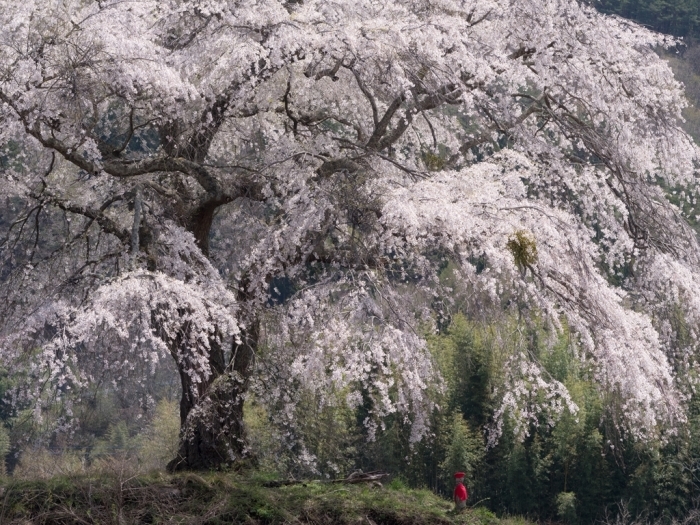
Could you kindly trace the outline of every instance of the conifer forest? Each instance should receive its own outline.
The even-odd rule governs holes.
[[[29,507],[10,503],[9,488],[31,480],[82,479],[112,469],[132,475],[195,476],[246,471],[286,484],[348,480],[359,472],[387,472],[393,486],[427,491],[451,504],[455,471],[465,472],[469,516],[576,525],[700,524],[700,43],[700,0],[0,0],[0,508],[0,524]],[[63,499],[60,514],[26,517],[16,523],[86,523]],[[210,523],[297,523],[287,518],[228,518]],[[120,509],[113,523],[156,523],[156,518],[125,518]],[[420,523],[367,516],[363,523]]]

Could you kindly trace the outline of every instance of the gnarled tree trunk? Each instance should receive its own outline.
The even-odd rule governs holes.
[[[212,374],[208,381],[195,383],[187,372],[187,368],[180,365],[180,374],[182,386],[182,396],[180,404],[181,432],[178,454],[167,466],[169,471],[214,469],[241,459],[248,456],[243,418],[243,408],[245,397],[249,384],[258,336],[257,324],[243,333],[240,344],[234,343],[231,357],[227,365],[223,366],[223,351],[212,348],[211,361]]]
[[[218,468],[248,456],[243,415],[245,395],[249,385],[259,334],[259,323],[255,319],[241,331],[240,338],[234,342],[227,362],[224,350],[216,339],[210,339],[207,357],[211,374],[205,379],[201,375],[194,376],[191,371],[197,367],[193,361],[197,353],[187,347],[189,340],[186,333],[180,334],[172,344],[171,353],[178,367],[182,388],[182,395],[180,403],[180,442],[177,456],[167,464],[168,471],[189,470],[204,470]],[[209,202],[195,209],[187,223],[204,255],[209,256],[209,236],[214,212],[221,202]]]

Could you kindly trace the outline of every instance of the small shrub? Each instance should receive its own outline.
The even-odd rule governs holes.
[[[86,463],[84,455],[78,452],[62,450],[60,451],[51,451],[44,448],[38,449],[25,449],[22,453],[18,466],[14,470],[13,476],[18,479],[49,479],[58,476],[67,476],[79,474],[86,472]]]
[[[389,489],[400,491],[404,491],[408,489],[407,485],[405,483],[401,478],[396,477],[391,480],[391,481],[388,485]]]
[[[147,470],[164,469],[168,462],[176,456],[178,450],[180,423],[178,402],[163,399],[157,405],[155,415],[147,431],[138,438],[139,443],[137,455],[143,469]]]
[[[0,424],[0,476],[4,476],[6,474],[5,465],[5,460],[10,448],[10,442],[9,435],[6,429]]]
[[[96,441],[93,449],[90,455],[92,459],[96,459],[105,458],[116,455],[133,455],[137,447],[136,441],[131,437],[127,423],[122,420],[110,425],[104,437]]]
[[[494,525],[498,524],[500,520],[496,516],[493,512],[483,507],[479,507],[472,510],[472,515],[476,518],[476,522],[480,525]]]
[[[574,492],[560,492],[556,497],[556,504],[558,517],[567,523],[576,523],[576,496]]]

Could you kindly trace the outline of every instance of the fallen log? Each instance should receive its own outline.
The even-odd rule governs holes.
[[[330,480],[298,480],[294,479],[284,480],[274,480],[263,483],[263,487],[272,488],[301,484],[314,483],[340,483],[353,484],[378,482],[390,476],[389,473],[382,471],[374,471],[365,473],[361,471],[356,471],[345,478]]]
[[[382,471],[375,471],[364,473],[361,471],[357,471],[350,474],[346,479],[341,479],[333,480],[332,483],[348,483],[352,484],[359,483],[367,483],[372,482],[379,481],[390,476],[390,474],[386,472]]]

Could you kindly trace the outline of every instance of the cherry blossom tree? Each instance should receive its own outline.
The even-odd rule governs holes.
[[[210,468],[246,455],[242,406],[252,380],[263,377],[269,398],[291,406],[293,383],[321,392],[343,392],[350,407],[371,399],[370,431],[384,415],[399,411],[411,423],[414,442],[426,433],[432,388],[439,382],[421,331],[436,315],[427,305],[441,290],[436,269],[448,259],[461,285],[498,303],[506,293],[556,330],[565,322],[580,338],[581,358],[593,362],[600,387],[620,394],[629,426],[642,436],[683,417],[681,375],[695,366],[696,346],[679,347],[667,312],[680,308],[694,335],[700,320],[700,253],[696,236],[668,197],[668,188],[681,188],[684,198],[695,200],[697,148],[679,127],[683,91],[654,49],[674,42],[617,17],[605,17],[575,0],[304,0],[67,0],[52,2],[0,0],[0,104],[3,213],[1,347],[3,361],[27,378],[14,393],[16,402],[32,403],[39,419],[53,395],[67,396],[108,375],[117,385],[127,377],[142,376],[172,357],[182,380],[180,452],[169,468]],[[527,422],[543,410],[576,410],[566,391],[525,352],[512,363],[512,386],[496,416],[510,413]],[[529,402],[541,390],[546,407]],[[266,363],[255,361],[265,345]]]

